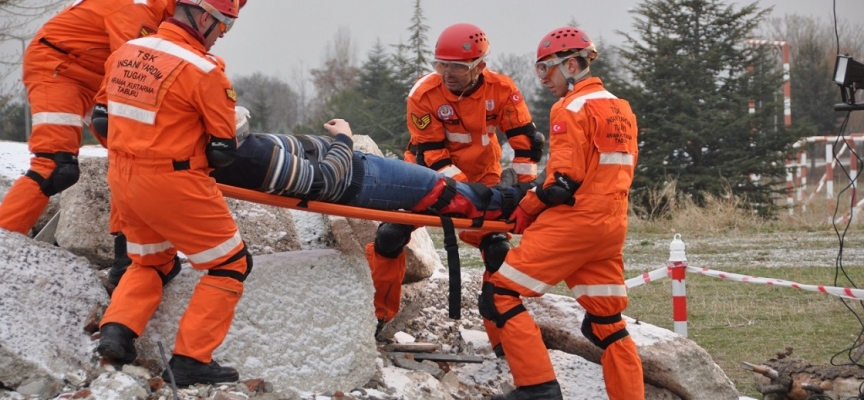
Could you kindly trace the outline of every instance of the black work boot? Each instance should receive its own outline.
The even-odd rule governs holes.
[[[384,319],[378,319],[374,336],[377,342],[379,340],[378,338],[381,332],[384,328],[387,323]]]
[[[563,400],[563,395],[556,379],[542,384],[518,387],[505,395],[496,395],[492,397],[492,400]]]
[[[119,323],[107,323],[100,328],[100,339],[97,351],[102,357],[117,363],[126,364],[130,363],[135,360],[137,356],[137,352],[134,345],[134,339],[138,337],[131,329]]]
[[[235,382],[239,380],[239,374],[236,369],[229,367],[222,367],[215,361],[211,361],[209,364],[203,363],[189,357],[174,354],[169,362],[170,368],[177,386],[189,386],[197,383],[210,384],[229,382]],[[168,368],[162,372],[162,377],[165,382],[171,382]]]
[[[127,244],[125,235],[121,233],[114,237],[114,261],[108,273],[108,283],[114,287],[118,285],[121,278],[132,261],[127,254]]]

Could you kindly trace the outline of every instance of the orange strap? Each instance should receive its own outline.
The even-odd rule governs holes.
[[[440,217],[433,215],[418,214],[405,211],[384,211],[316,201],[308,201],[308,207],[302,207],[298,205],[303,199],[275,195],[221,184],[216,184],[224,196],[232,198],[261,204],[331,215],[403,224],[442,227]],[[485,221],[481,227],[472,227],[473,220],[465,218],[452,218],[455,229],[475,230],[493,232],[508,232],[513,229],[514,224],[501,221]]]

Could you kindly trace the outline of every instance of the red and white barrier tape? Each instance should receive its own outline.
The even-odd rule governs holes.
[[[834,287],[819,285],[811,285],[798,283],[779,279],[750,276],[690,266],[686,266],[687,273],[696,273],[717,278],[741,282],[766,284],[776,286],[787,287],[829,294],[839,297],[855,300],[859,300],[864,299],[864,289]],[[658,269],[627,280],[625,283],[628,289],[639,286],[643,284],[661,279],[671,275],[671,266],[666,266]]]

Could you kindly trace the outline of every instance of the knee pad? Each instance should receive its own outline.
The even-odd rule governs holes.
[[[37,157],[43,157],[52,159],[55,162],[56,166],[47,179],[43,179],[40,175],[31,170],[26,173],[25,175],[36,181],[45,195],[49,197],[61,192],[75,184],[78,180],[80,176],[80,171],[77,156],[71,153],[65,152],[60,152],[52,154],[37,154]]]
[[[599,339],[594,333],[591,326],[592,323],[601,324],[613,324],[622,320],[622,317],[620,313],[610,316],[602,317],[593,315],[587,312],[586,311],[581,327],[581,331],[586,338],[594,345],[604,350],[610,345],[616,341],[630,335],[629,332],[624,328],[612,333],[604,339]]]
[[[409,225],[389,223],[381,223],[377,230],[374,245],[375,252],[387,258],[394,258],[398,257],[410,240],[411,233],[413,230],[413,226]]]
[[[485,267],[491,273],[496,273],[503,263],[507,254],[512,247],[507,238],[507,234],[503,233],[494,233],[489,235],[484,236],[479,245]]]
[[[243,283],[251,272],[253,266],[252,257],[249,253],[246,245],[244,241],[243,247],[236,253],[227,260],[212,269],[208,270],[208,275],[232,278],[240,282]],[[246,264],[247,264],[245,273],[240,273],[236,271],[219,269],[219,267],[235,262],[244,257],[246,258]]]
[[[511,290],[494,286],[492,283],[487,281],[483,283],[481,291],[478,300],[478,311],[482,317],[495,323],[496,327],[500,329],[505,325],[507,321],[522,312],[528,311],[524,306],[524,304],[520,304],[503,313],[499,313],[494,302],[494,294],[505,295],[520,298],[519,293]]]
[[[182,266],[180,259],[176,254],[173,261],[172,269],[166,274],[159,272],[160,277],[162,282],[162,286],[164,287],[180,273]]]

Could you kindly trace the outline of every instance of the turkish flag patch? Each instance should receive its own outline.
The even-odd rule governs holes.
[[[523,99],[520,92],[516,92],[516,93],[511,94],[510,98],[513,104],[519,104]]]
[[[567,131],[567,125],[565,121],[560,121],[562,122],[556,122],[552,124],[550,130],[550,134],[555,134],[566,133]]]

